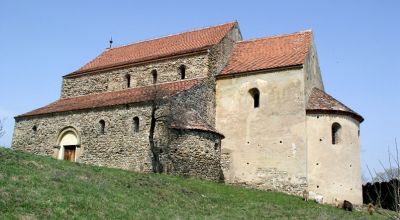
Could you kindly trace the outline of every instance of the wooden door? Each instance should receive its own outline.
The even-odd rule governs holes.
[[[70,146],[64,146],[64,160],[75,161],[75,154],[76,146],[74,145]]]

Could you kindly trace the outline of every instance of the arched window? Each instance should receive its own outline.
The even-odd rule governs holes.
[[[186,66],[185,65],[181,65],[179,68],[179,71],[181,79],[185,79],[186,77],[185,73],[186,75]]]
[[[105,133],[105,121],[104,120],[100,120],[99,123],[99,125],[100,133],[103,134]]]
[[[127,86],[127,88],[130,88],[131,86],[131,76],[128,74],[125,75]]]
[[[336,122],[332,124],[332,144],[334,145],[340,143],[341,139],[340,141],[341,131],[341,125],[338,123]]]
[[[133,120],[133,129],[134,133],[140,132],[139,131],[139,118],[138,117],[134,117]]]
[[[156,84],[157,82],[157,71],[156,70],[152,70],[151,75],[152,73],[153,80],[153,84]]]
[[[37,131],[37,126],[35,124],[32,128],[33,133],[35,134]]]
[[[258,108],[260,104],[260,93],[258,89],[257,88],[253,88],[249,90],[249,92],[253,99],[253,104],[254,108]]]

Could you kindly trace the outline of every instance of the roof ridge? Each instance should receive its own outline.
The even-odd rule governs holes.
[[[236,21],[232,21],[228,22],[216,25],[204,27],[196,28],[186,31],[184,31],[172,34],[162,36],[148,39],[144,40],[141,40],[126,44],[111,48],[106,48],[106,50],[111,50],[129,46],[141,43],[157,40],[164,38],[180,35],[182,34],[195,32],[204,30],[218,27],[230,24],[234,24],[238,22]]]
[[[286,34],[280,34],[264,37],[259,37],[247,40],[236,41],[235,43],[237,44],[242,43],[249,43],[251,42],[263,40],[276,38],[285,37],[301,34],[309,33],[313,33],[312,29],[305,29],[307,30],[299,31],[295,32]]]

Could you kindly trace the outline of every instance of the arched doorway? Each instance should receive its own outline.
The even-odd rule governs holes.
[[[75,129],[73,128],[65,128],[60,134],[58,138],[58,143],[59,149],[58,153],[57,158],[61,160],[66,160],[73,161],[75,162],[78,155],[79,146],[80,142],[79,137]]]

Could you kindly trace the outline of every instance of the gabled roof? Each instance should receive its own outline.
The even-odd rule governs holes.
[[[235,22],[231,22],[225,24],[191,31],[145,41],[135,43],[124,46],[112,48],[105,51],[97,57],[73,73],[66,75],[66,77],[73,76],[93,71],[120,66],[130,64],[157,59],[165,57],[195,52],[204,50],[220,42],[225,36],[237,23]]]
[[[198,79],[184,80],[176,82],[159,84],[154,85],[122,90],[97,94],[60,99],[48,105],[24,114],[14,117],[16,118],[20,118],[28,116],[40,115],[52,113],[62,112],[103,107],[149,101],[155,98],[162,98],[159,96],[171,96],[188,89],[199,83],[202,79]]]
[[[316,113],[341,114],[348,115],[361,122],[364,120],[363,117],[342,103],[318,88],[313,88],[308,101],[307,107],[306,109],[307,113]]]
[[[253,40],[236,42],[234,48],[233,53],[228,63],[219,75],[221,76],[245,72],[294,66],[304,64],[306,56],[309,50],[309,46],[311,42],[312,35],[312,31],[305,31],[286,35],[282,35],[258,39]]]
[[[186,109],[183,113],[174,117],[169,126],[171,128],[181,130],[195,130],[206,131],[214,133],[220,135],[224,139],[224,135],[216,130],[213,126],[209,125],[204,119],[202,119],[198,113],[192,110],[186,111]]]

